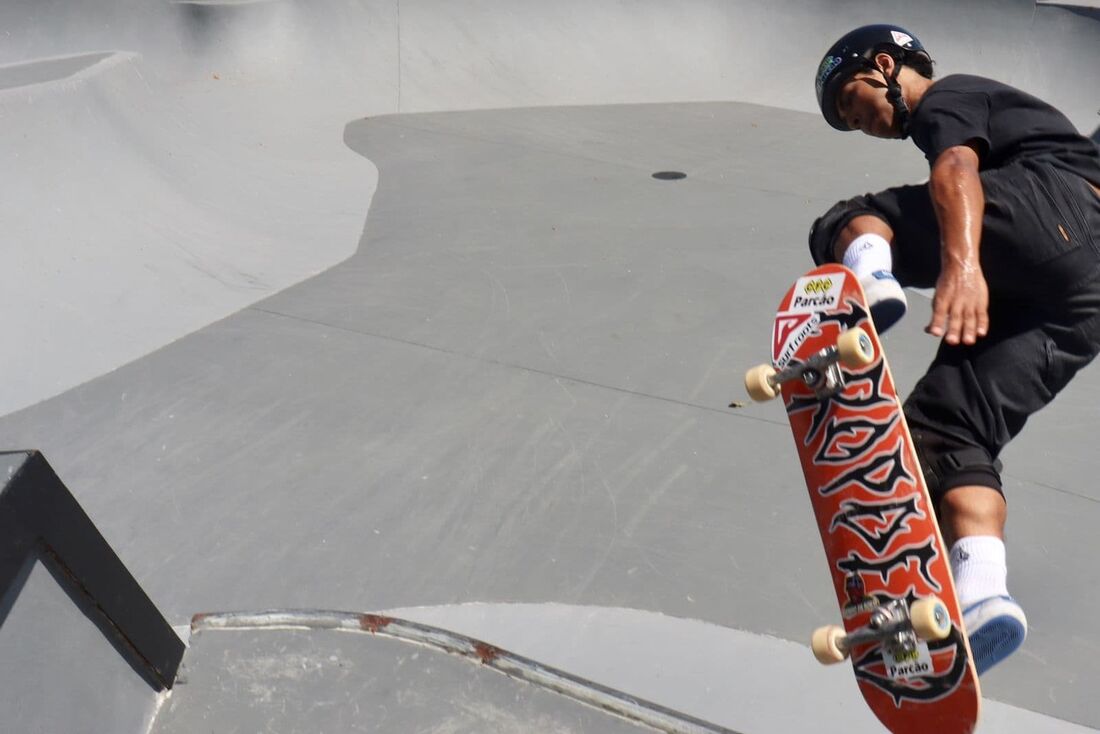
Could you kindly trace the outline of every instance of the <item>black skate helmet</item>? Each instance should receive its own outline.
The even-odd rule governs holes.
[[[823,116],[834,129],[845,131],[851,130],[841,118],[837,109],[836,96],[842,86],[856,73],[863,70],[878,70],[873,57],[882,51],[891,55],[899,64],[889,79],[883,74],[888,88],[887,98],[895,108],[895,119],[899,122],[903,137],[907,135],[909,111],[896,78],[902,65],[909,65],[928,78],[932,77],[932,59],[919,40],[907,31],[895,25],[878,24],[860,27],[847,33],[829,49],[818,68],[816,79],[816,95]]]

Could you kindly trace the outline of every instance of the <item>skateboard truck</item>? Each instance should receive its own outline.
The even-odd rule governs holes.
[[[820,400],[828,398],[840,391],[844,386],[844,377],[840,365],[840,358],[839,351],[835,346],[823,350],[810,358],[807,362],[797,366],[785,369],[776,375],[777,383],[781,384],[788,379],[796,379],[800,377],[805,384],[814,391],[816,397]],[[786,379],[784,373],[791,373]]]
[[[952,625],[946,605],[936,596],[915,600],[911,605],[904,600],[894,600],[878,607],[873,611],[868,624],[849,633],[841,627],[833,625],[818,628],[813,634],[811,644],[815,657],[823,664],[834,664],[842,661],[849,656],[853,648],[859,645],[878,642],[895,658],[904,658],[916,652],[920,640],[942,640],[950,634]]]
[[[840,333],[834,346],[827,347],[803,362],[777,371],[771,364],[758,365],[747,371],[745,377],[745,387],[751,398],[759,403],[778,397],[782,383],[798,379],[802,380],[814,393],[818,399],[825,400],[838,392],[845,386],[841,365],[854,369],[867,366],[875,360],[874,348],[870,338],[862,328],[857,327]]]

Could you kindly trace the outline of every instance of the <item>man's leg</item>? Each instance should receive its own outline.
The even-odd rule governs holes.
[[[950,558],[961,606],[966,609],[987,599],[1000,597],[1010,599],[1007,588],[1007,565],[1005,557],[1004,531],[1007,509],[1003,495],[995,488],[979,485],[967,485],[954,488],[945,495],[938,505],[939,522],[947,547],[951,549]],[[1021,613],[1020,621],[1024,628],[1020,634],[1026,633],[1026,622]]]
[[[848,249],[852,242],[862,235],[871,234],[879,236],[892,246],[894,242],[894,231],[887,222],[880,217],[866,214],[860,214],[849,220],[836,235],[833,254],[836,262],[843,262]]]
[[[978,485],[965,485],[953,489],[944,496],[938,507],[939,524],[946,544],[950,548],[963,538],[973,536],[995,537],[1003,542],[1007,510],[1006,502],[1002,494],[991,487]]]
[[[914,437],[937,512],[939,523],[949,554],[949,559],[977,671],[980,675],[1016,651],[1026,638],[1027,622],[1024,612],[1008,592],[1007,583],[1008,576],[1004,530],[1007,512],[996,464],[984,450],[961,441],[949,428],[941,435],[926,426],[914,429]]]
[[[907,302],[904,292],[893,273],[893,257],[894,233],[889,224],[878,216],[859,214],[844,224],[836,236],[833,253],[836,260],[854,272],[864,290],[876,328],[881,333],[889,329],[907,313]]]
[[[950,559],[977,667],[980,674],[1015,651],[1026,637],[1026,616],[1008,592],[1004,531],[1006,512],[996,455],[1022,429],[1028,417],[1049,402],[1096,351],[1100,319],[1100,293],[1087,292],[1067,297],[1067,309],[1044,314],[1033,304],[995,303],[990,334],[973,346],[942,344],[933,363],[906,402],[906,413],[950,553]]]
[[[980,675],[1013,653],[1023,642],[1027,634],[1027,619],[1021,607],[1009,594],[1007,586],[1007,564],[1004,532],[1006,505],[1003,495],[993,488],[979,485],[967,485],[954,488],[944,496],[938,507],[940,526],[950,552],[949,558],[977,670]]]

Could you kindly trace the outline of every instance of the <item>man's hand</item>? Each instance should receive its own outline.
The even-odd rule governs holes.
[[[985,200],[979,173],[979,141],[971,141],[966,144],[949,148],[939,155],[932,167],[929,185],[930,193],[940,228],[942,241],[942,265],[933,302],[933,316],[925,332],[944,339],[949,345],[972,344],[989,333],[989,290],[981,269],[979,255],[983,212]]]
[[[978,338],[986,337],[989,327],[988,305],[989,301],[988,287],[978,264],[964,264],[944,268],[938,279],[933,304],[932,319],[925,331],[937,337],[943,337],[949,345],[959,344],[974,345]]]

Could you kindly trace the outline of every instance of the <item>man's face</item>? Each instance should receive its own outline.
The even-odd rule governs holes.
[[[878,72],[859,72],[843,85],[837,96],[837,109],[842,120],[853,130],[860,130],[869,135],[881,138],[901,138],[900,131],[894,128],[894,108],[886,98],[887,86]]]

